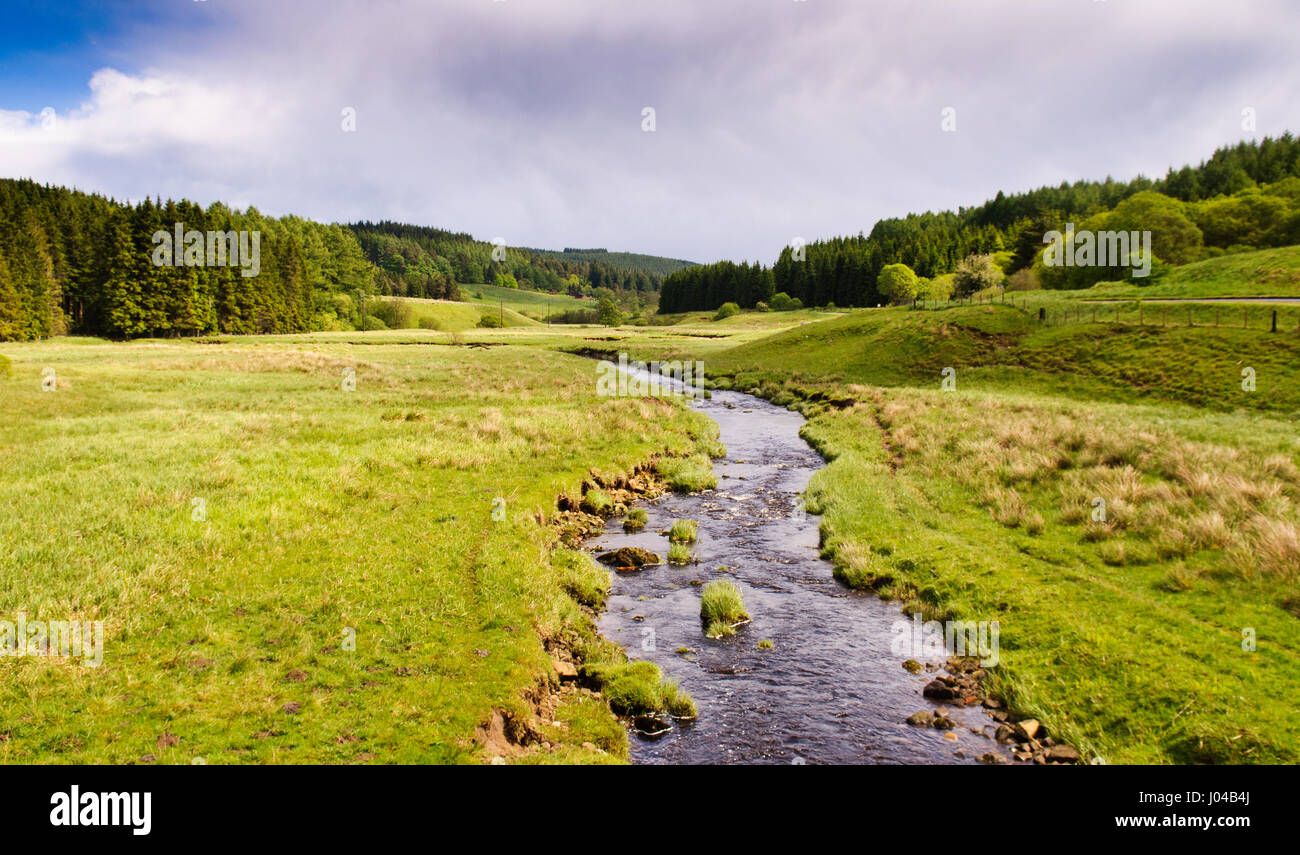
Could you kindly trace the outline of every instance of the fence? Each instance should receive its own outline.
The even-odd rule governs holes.
[[[1045,326],[1061,326],[1075,324],[1107,324],[1164,327],[1197,327],[1251,329],[1271,332],[1300,331],[1300,304],[1288,304],[1282,307],[1261,303],[1240,303],[1225,301],[1154,301],[1132,300],[1068,301],[1059,299],[1046,301],[1028,296],[1044,292],[987,296],[975,295],[943,301],[916,301],[912,308],[920,310],[940,310],[964,306],[987,305],[1007,305],[1037,317]]]

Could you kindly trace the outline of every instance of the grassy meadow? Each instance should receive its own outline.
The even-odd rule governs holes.
[[[1092,757],[1119,763],[1300,762],[1300,712],[1286,698],[1300,688],[1300,444],[1295,428],[1300,409],[1300,337],[1294,332],[1112,325],[1042,326],[1031,313],[999,305],[976,305],[939,311],[869,310],[786,331],[719,352],[710,367],[718,384],[752,391],[806,412],[805,437],[831,461],[809,485],[808,508],[823,515],[823,551],[844,583],[875,591],[930,619],[1000,620],[1002,652],[994,686],[1015,709],[1037,718]],[[1242,366],[1256,369],[1256,390],[1242,389]],[[955,390],[941,389],[945,367],[954,368]]]
[[[809,485],[807,507],[822,514],[822,547],[838,578],[932,618],[999,619],[1002,656],[991,685],[1015,710],[1039,719],[1090,757],[1113,763],[1300,762],[1300,714],[1287,699],[1300,688],[1300,439],[1300,334],[1254,328],[1039,322],[1033,302],[1072,306],[1117,286],[1073,294],[1028,294],[1031,304],[748,313],[718,321],[691,312],[671,326],[458,328],[121,343],[76,338],[0,347],[12,365],[0,388],[8,417],[2,426],[0,614],[105,620],[104,666],[94,669],[38,657],[0,659],[6,717],[0,728],[0,761],[38,762],[486,762],[499,753],[480,734],[497,709],[527,726],[532,746],[509,755],[510,762],[619,762],[627,756],[624,728],[613,716],[640,701],[693,709],[689,699],[594,635],[588,607],[600,607],[609,577],[556,540],[556,500],[666,454],[665,477],[706,487],[715,426],[675,402],[595,397],[593,363],[576,354],[630,352],[634,358],[701,359],[715,385],[749,390],[808,415],[804,435],[830,461]],[[605,685],[604,697],[556,692],[553,658],[574,660]],[[57,392],[40,391],[45,368],[56,370]],[[945,368],[954,368],[955,390],[941,389]],[[1244,367],[1254,369],[1255,390],[1242,388]],[[505,520],[492,520],[494,499],[504,499]],[[355,392],[340,388],[345,371],[355,372]],[[1245,265],[1235,255],[1203,264]]]
[[[600,762],[625,757],[625,736],[602,702],[580,695],[540,698],[555,682],[552,657],[618,658],[593,635],[588,615],[574,599],[597,604],[608,577],[584,557],[559,548],[550,522],[559,494],[577,495],[592,472],[623,473],[659,454],[688,454],[717,427],[675,403],[595,397],[595,366],[585,358],[518,347],[457,348],[454,334],[408,331],[195,342],[68,339],[3,346],[13,376],[0,380],[2,481],[0,617],[105,622],[104,661],[98,669],[38,655],[0,657],[0,761],[11,763],[472,762],[489,756],[474,735],[498,708],[515,721],[537,721],[525,760]],[[47,367],[55,371],[57,390],[40,388]],[[355,391],[343,390],[344,372],[353,372]]]

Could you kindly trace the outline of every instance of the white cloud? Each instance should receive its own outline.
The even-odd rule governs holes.
[[[980,202],[995,192],[1108,174],[1124,178],[1207,156],[1216,145],[1250,136],[1238,127],[1241,107],[1255,107],[1261,135],[1300,125],[1290,93],[1300,81],[1300,59],[1289,45],[1300,11],[1284,3],[1153,2],[973,3],[901,0],[868,5],[851,0],[617,3],[574,0],[358,3],[272,5],[228,0],[220,5],[194,4],[195,24],[180,34],[139,25],[126,47],[133,65],[95,73],[86,102],[45,129],[37,115],[0,110],[2,172],[134,198],[161,193],[328,219],[403,219],[536,246],[601,245],[706,260],[722,257],[771,259],[793,235],[812,237],[868,230],[879,217]],[[958,133],[940,131],[940,109],[958,108]],[[340,131],[340,110],[357,110],[357,133]],[[657,110],[657,131],[639,129],[644,105]]]

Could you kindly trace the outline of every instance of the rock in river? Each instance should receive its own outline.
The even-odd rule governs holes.
[[[637,547],[622,547],[611,552],[607,552],[598,556],[598,561],[605,564],[612,565],[619,568],[636,568],[661,564],[660,556],[653,552]]]

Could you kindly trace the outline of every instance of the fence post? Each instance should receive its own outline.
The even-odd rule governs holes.
[[[1046,323],[1046,307],[1040,307],[1039,312],[1039,319],[1041,323]]]
[[[1275,308],[1272,313],[1272,319],[1271,332],[1276,333],[1277,331],[1277,324],[1278,312]]]

